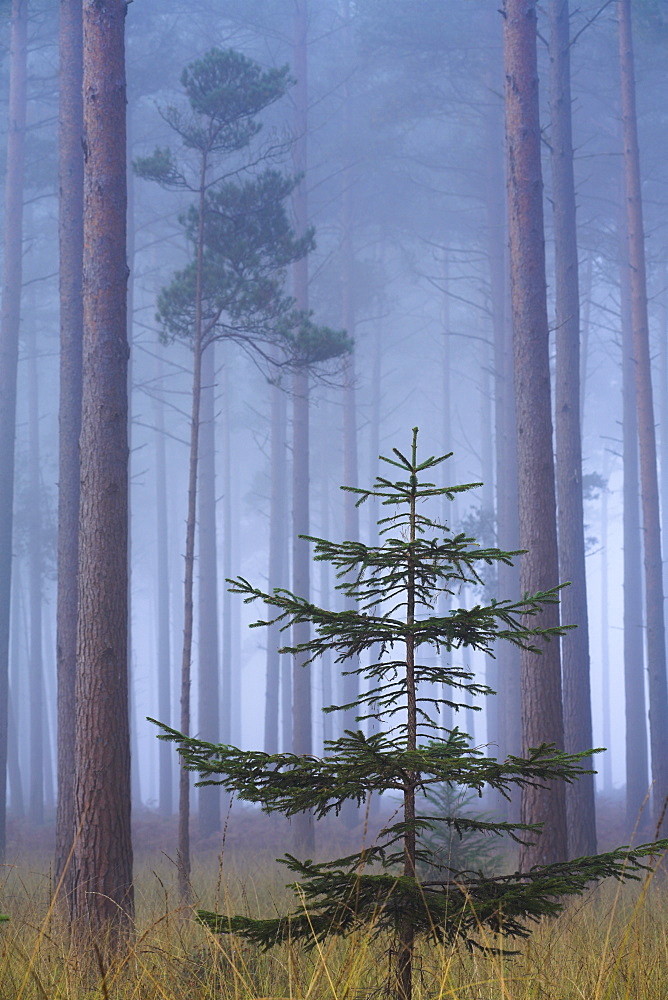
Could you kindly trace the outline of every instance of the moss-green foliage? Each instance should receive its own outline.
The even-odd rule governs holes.
[[[349,351],[352,345],[345,333],[315,324],[310,313],[299,309],[284,289],[287,267],[303,257],[315,246],[313,230],[296,236],[285,206],[298,180],[262,163],[278,154],[254,151],[250,159],[257,162],[253,169],[230,157],[247,149],[262,127],[256,115],[283,96],[291,82],[287,68],[266,70],[237,51],[214,49],[185,68],[181,78],[188,105],[163,109],[162,115],[182,141],[179,155],[166,146],[134,161],[135,173],[166,188],[190,190],[199,197],[181,220],[192,249],[191,260],[159,294],[157,317],[164,339],[193,340],[199,292],[202,324],[202,347],[211,339],[232,339],[259,361],[301,367],[320,363]],[[201,283],[198,290],[198,248],[202,215]]]
[[[472,486],[439,487],[427,478],[447,456],[418,461],[416,429],[411,452],[384,459],[398,478],[378,478],[374,490],[355,490],[360,503],[374,495],[390,512],[380,523],[382,545],[312,539],[316,559],[331,562],[339,576],[338,588],[355,606],[334,612],[281,588],[269,594],[240,578],[230,583],[246,602],[264,601],[285,631],[300,621],[311,624],[311,639],[283,651],[305,654],[309,663],[328,650],[344,666],[354,657],[361,657],[361,666],[351,668],[362,680],[359,697],[350,705],[330,708],[355,708],[359,721],[373,716],[381,726],[378,732],[349,731],[326,744],[324,757],[250,751],[188,738],[164,726],[161,738],[175,741],[185,767],[199,772],[201,783],[217,783],[267,810],[290,816],[309,809],[317,819],[339,811],[346,801],[365,802],[371,793],[393,792],[402,795],[404,808],[397,821],[390,820],[372,846],[326,863],[286,856],[282,861],[299,880],[294,886],[300,903],[291,914],[264,920],[200,911],[200,919],[214,931],[238,933],[267,949],[282,941],[302,941],[308,948],[332,935],[345,935],[363,927],[399,938],[408,923],[414,934],[442,943],[458,940],[471,947],[487,946],[490,935],[526,938],[531,922],[560,913],[567,897],[580,895],[590,883],[605,878],[636,879],[647,858],[668,847],[667,841],[497,876],[466,870],[446,861],[423,877],[421,865],[434,860],[427,836],[440,826],[491,837],[509,836],[517,840],[541,836],[537,825],[499,822],[459,812],[435,815],[420,796],[445,784],[477,793],[491,789],[505,796],[530,784],[578,780],[590,749],[571,755],[549,744],[531,749],[526,756],[496,760],[473,748],[464,733],[440,729],[438,710],[445,704],[461,708],[462,697],[494,694],[464,669],[451,665],[451,654],[464,645],[492,656],[496,642],[504,641],[539,652],[541,644],[563,633],[564,628],[541,629],[532,620],[545,605],[558,600],[558,588],[513,600],[457,607],[458,595],[480,583],[480,567],[510,560],[515,554],[477,545],[472,537],[452,531],[423,513],[425,503],[471,490]],[[445,592],[453,598],[451,611],[438,614],[438,597]]]

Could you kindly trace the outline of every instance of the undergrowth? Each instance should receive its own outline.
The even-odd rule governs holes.
[[[69,942],[62,914],[52,897],[50,872],[37,865],[7,865],[0,869],[0,909],[12,919],[0,925],[0,1000],[197,1000],[249,1000],[266,997],[312,1000],[383,1000],[388,959],[385,942],[365,934],[327,942],[309,952],[285,945],[263,954],[249,944],[212,935],[177,905],[175,868],[164,856],[158,866],[144,864],[136,874],[137,927],[135,940],[115,966],[106,969],[96,957],[77,955]],[[558,920],[541,923],[517,956],[488,955],[463,949],[425,946],[419,952],[415,991],[417,1000],[437,998],[456,1000],[665,1000],[668,995],[668,889],[659,875],[626,888],[608,882],[570,906]],[[252,866],[226,857],[224,871],[213,861],[195,868],[193,879],[197,904],[232,913],[267,916],[284,908],[286,891],[269,857],[255,855]],[[497,939],[486,942],[495,948],[503,943]]]

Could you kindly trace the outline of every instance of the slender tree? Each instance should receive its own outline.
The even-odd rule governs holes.
[[[0,318],[0,466],[3,470],[0,480],[0,860],[4,860],[6,841],[6,807],[8,672],[10,614],[12,567],[12,546],[17,374],[22,278],[23,199],[26,119],[26,76],[28,0],[12,0],[11,19],[9,103],[5,191],[4,245],[2,299]]]
[[[217,549],[216,503],[215,387],[216,375],[215,343],[211,342],[202,354],[202,412],[199,472],[199,626],[198,729],[204,739],[220,739],[220,678]],[[220,828],[220,791],[208,788],[200,790],[198,798],[198,818],[200,835],[206,838]]]
[[[310,454],[309,371],[301,367],[293,376],[292,501],[292,584],[295,592],[308,595],[310,591],[310,548],[306,537],[310,529]],[[308,231],[308,194],[306,180],[308,149],[308,0],[295,0],[294,15],[294,54],[293,63],[296,80],[294,97],[295,117],[295,137],[293,147],[293,164],[298,181],[293,196],[296,234],[303,238]],[[312,750],[312,688],[310,672],[304,670],[305,658],[298,653],[294,656],[292,678],[292,749],[297,754],[310,754]],[[294,295],[298,308],[307,312],[309,301],[309,282],[308,261],[305,256],[295,263],[293,270]],[[311,814],[305,811],[296,817],[294,829],[297,849],[309,852],[314,850],[315,836]],[[309,640],[309,622],[299,622],[294,627],[293,644],[296,648]]]
[[[29,818],[36,827],[44,824],[44,787],[45,755],[48,750],[48,737],[45,733],[46,720],[44,690],[43,633],[43,553],[42,496],[40,466],[39,399],[37,337],[33,318],[27,338],[28,362],[29,486],[28,512],[29,536],[28,554],[29,568],[29,597],[30,619],[29,653],[30,725],[30,767]]]
[[[171,716],[171,673],[170,600],[166,455],[163,401],[156,395],[154,403],[155,420],[156,486],[157,609],[156,624],[157,634],[156,639],[158,678],[158,703],[166,718]],[[169,755],[164,753],[164,747],[159,747],[158,773],[159,787],[158,797],[159,809],[162,816],[168,817],[172,815],[172,767]],[[163,371],[160,364],[158,375]]]
[[[126,8],[125,0],[113,0],[101,6],[96,0],[85,0],[83,7],[84,204],[83,311],[84,318],[81,453],[81,496],[79,530],[79,607],[77,641],[75,758],[75,834],[72,915],[78,933],[88,942],[93,934],[100,949],[112,949],[131,932],[134,909],[132,870],[129,715],[127,645],[128,547],[127,322],[125,91],[124,31]]]
[[[564,736],[566,750],[573,752],[592,746],[590,668],[584,528],[580,403],[580,304],[571,110],[569,0],[551,0],[549,7],[550,35],[550,144],[552,172],[555,250],[556,360],[555,405],[557,505],[560,576],[569,584],[561,599],[562,621],[579,626],[563,638],[561,649],[564,709]],[[596,851],[596,830],[593,775],[588,775],[566,790],[569,850],[574,857],[592,854]]]
[[[536,0],[505,0],[503,11],[507,171],[518,466],[520,547],[527,552],[520,560],[520,581],[523,594],[547,590],[558,582],[558,565],[545,267],[536,34]],[[534,652],[522,650],[520,658],[523,749],[547,742],[562,748],[564,743],[559,642],[547,643],[539,662]],[[566,860],[567,836],[564,783],[522,788],[521,813],[522,822],[544,824],[544,835],[532,845],[522,845],[519,858],[522,867]],[[548,629],[557,627],[559,615],[556,605],[547,605],[540,614],[540,625]]]
[[[630,0],[617,0],[618,15],[624,172],[634,361],[639,447],[645,584],[647,669],[649,682],[652,795],[653,822],[657,825],[664,822],[668,797],[668,688],[666,676],[666,651],[662,554],[655,423],[651,371],[642,196],[635,96],[635,82]]]
[[[74,738],[77,608],[78,534],[80,479],[79,468],[79,441],[81,422],[82,349],[83,306],[82,301],[83,223],[83,200],[82,9],[81,0],[61,0],[59,30],[59,185],[60,369],[59,422],[58,562],[56,655],[58,684],[57,691],[58,734],[57,738],[58,780],[54,875],[57,884],[63,876],[74,841]],[[66,875],[69,883],[71,867]]]
[[[642,577],[643,541],[641,529],[638,448],[638,433],[630,278],[625,221],[619,225],[622,374],[623,498],[623,646],[624,654],[626,823],[629,830],[646,828],[650,810],[642,809],[649,786],[647,743],[647,716],[645,692],[645,653],[643,613],[643,581]]]

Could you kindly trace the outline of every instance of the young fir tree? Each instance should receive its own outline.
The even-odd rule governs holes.
[[[392,511],[379,522],[383,544],[376,548],[353,540],[339,544],[313,537],[316,559],[330,561],[338,572],[340,590],[355,601],[355,608],[338,611],[320,608],[281,588],[268,595],[241,578],[231,582],[248,603],[259,599],[273,608],[284,629],[306,619],[314,633],[308,642],[284,651],[306,653],[310,661],[331,650],[341,663],[372,650],[381,650],[378,659],[355,670],[367,683],[353,705],[332,706],[328,711],[356,708],[359,720],[378,718],[382,731],[366,735],[359,729],[327,742],[324,758],[264,753],[189,739],[164,726],[161,738],[175,741],[185,766],[200,773],[202,783],[220,783],[243,798],[289,817],[310,808],[318,818],[340,810],[347,800],[363,803],[371,793],[397,792],[404,798],[400,818],[384,827],[374,845],[324,864],[287,855],[282,861],[298,878],[299,908],[284,917],[258,920],[199,911],[199,918],[216,932],[234,932],[266,948],[286,939],[312,945],[331,934],[342,935],[367,924],[376,933],[389,932],[392,939],[390,989],[401,1000],[411,1000],[414,948],[419,937],[480,947],[487,933],[523,938],[529,934],[528,922],[559,913],[565,896],[581,893],[590,882],[610,876],[631,879],[643,865],[639,859],[668,848],[668,841],[494,877],[435,864],[422,836],[439,825],[520,839],[541,836],[538,827],[457,815],[438,816],[416,812],[416,794],[443,783],[480,792],[487,787],[507,796],[517,787],[556,780],[573,781],[583,773],[582,761],[591,751],[570,755],[549,744],[530,749],[527,756],[496,760],[473,748],[468,737],[456,728],[445,733],[438,725],[438,711],[441,706],[461,707],[463,694],[494,694],[451,660],[454,652],[466,646],[492,656],[495,644],[503,640],[539,653],[541,644],[562,634],[564,628],[531,628],[531,619],[545,604],[558,601],[558,587],[514,601],[493,601],[487,606],[456,607],[462,586],[480,582],[479,570],[489,564],[509,562],[516,553],[478,547],[465,533],[457,534],[420,511],[423,502],[464,492],[478,484],[442,488],[423,478],[449,455],[418,461],[416,428],[409,457],[394,449],[394,457],[382,459],[400,473],[396,481],[379,477],[373,490],[355,489],[360,503],[373,496]],[[452,607],[444,616],[437,613],[438,596],[449,593]],[[435,665],[421,662],[421,653],[427,649],[441,660]],[[426,860],[431,874],[419,878]]]

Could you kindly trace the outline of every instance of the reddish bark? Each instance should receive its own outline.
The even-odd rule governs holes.
[[[126,8],[125,0],[85,0],[83,7],[84,219],[84,316],[79,545],[79,613],[77,641],[75,768],[76,835],[73,866],[72,916],[77,930],[86,940],[93,934],[101,947],[112,949],[131,932],[134,909],[130,823],[130,755],[127,644],[128,449],[127,432],[127,344],[126,185],[124,27]]]
[[[520,560],[521,592],[542,592],[558,584],[558,566],[547,315],[536,40],[536,0],[504,0],[504,50],[511,287],[513,325],[519,491],[520,548],[527,550]],[[563,747],[560,650],[557,640],[544,645],[542,657],[522,650],[520,663],[521,679],[523,750],[547,742]],[[522,789],[521,814],[522,822],[544,824],[542,835],[520,850],[520,867],[565,860],[567,853],[565,798],[563,782],[547,787]],[[531,621],[534,626],[554,627],[559,625],[558,605],[549,605]]]

